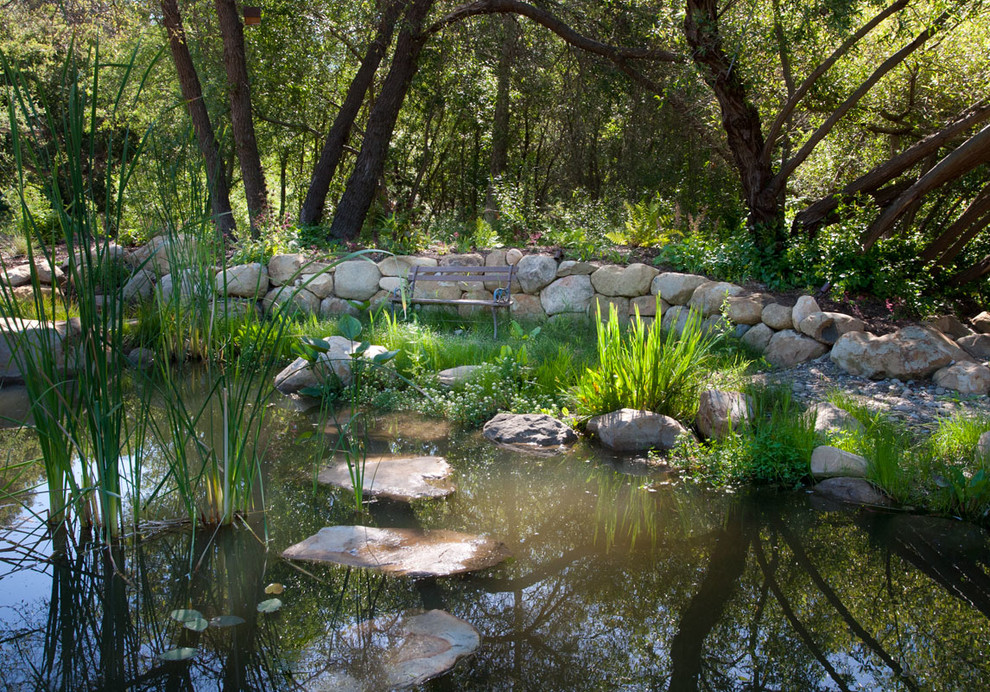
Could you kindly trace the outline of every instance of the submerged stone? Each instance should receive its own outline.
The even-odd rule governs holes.
[[[362,526],[335,526],[322,529],[315,535],[286,549],[281,555],[287,559],[327,562],[348,566],[373,569],[397,576],[424,577],[440,577],[486,569],[500,563],[510,555],[507,549],[501,542],[489,538],[445,530],[386,529]]]
[[[453,470],[442,456],[421,456],[412,458],[404,457],[384,457],[367,461],[364,466],[362,486],[365,494],[371,497],[384,497],[404,502],[423,499],[444,497],[454,492],[454,487],[448,480]],[[318,476],[319,481],[350,491],[354,488],[347,463],[341,462],[320,472]]]
[[[577,440],[577,436],[573,430],[563,422],[546,414],[521,414],[499,413],[484,425],[483,434],[488,440],[501,444],[533,446],[543,448],[571,444]]]
[[[381,616],[358,624],[348,629],[338,638],[334,638],[334,647],[328,658],[312,662],[326,671],[304,681],[307,690],[337,690],[404,689],[422,684],[450,670],[461,659],[473,653],[480,645],[480,635],[472,625],[440,609],[417,614],[412,611],[396,616]]]

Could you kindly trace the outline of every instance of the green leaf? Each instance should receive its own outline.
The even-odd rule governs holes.
[[[170,612],[170,617],[178,622],[183,623],[204,618],[200,611],[192,609],[177,609]]]
[[[395,358],[398,354],[397,349],[392,351],[388,351],[375,355],[372,360],[374,364],[382,364],[391,360]]]
[[[272,598],[259,603],[256,610],[261,613],[273,613],[279,610],[283,604],[281,600],[277,598]]]
[[[196,655],[198,649],[190,647],[180,647],[164,652],[159,658],[166,661],[182,661],[190,659]]]
[[[309,386],[300,389],[297,393],[304,396],[315,398],[322,398],[324,392],[322,388],[315,386]]]
[[[222,615],[213,618],[210,622],[210,626],[220,628],[231,627],[245,623],[244,619],[238,616],[230,615]]]
[[[351,315],[344,315],[338,323],[338,328],[343,336],[351,341],[356,340],[362,331],[363,327],[360,321]]]
[[[320,353],[327,353],[331,347],[329,342],[321,338],[309,337],[302,337],[301,340],[302,344],[313,351]]]
[[[194,619],[185,621],[183,624],[185,628],[197,632],[203,632],[209,625],[208,621],[203,618],[196,618]]]

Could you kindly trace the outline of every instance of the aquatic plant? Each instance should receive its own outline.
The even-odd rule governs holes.
[[[597,327],[597,365],[586,369],[572,391],[580,413],[586,416],[601,414],[623,408],[649,410],[684,421],[692,421],[697,411],[699,394],[711,376],[716,361],[714,351],[722,335],[702,329],[700,314],[691,311],[680,335],[673,330],[667,332],[648,326],[637,311],[627,331],[620,326],[615,306],[610,304],[608,320],[602,321],[599,305]]]

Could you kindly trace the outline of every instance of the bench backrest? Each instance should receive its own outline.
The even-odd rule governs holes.
[[[516,267],[515,265],[493,267],[469,266],[426,267],[416,265],[408,278],[413,285],[416,281],[458,282],[492,282],[497,281],[508,288],[514,278]]]

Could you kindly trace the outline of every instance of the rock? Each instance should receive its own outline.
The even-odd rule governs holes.
[[[156,352],[150,349],[144,348],[135,348],[130,351],[127,356],[127,360],[133,367],[141,369],[148,369],[154,366],[157,358]]]
[[[767,305],[763,309],[761,319],[764,324],[772,329],[780,331],[793,328],[792,308],[778,303],[772,303]]]
[[[983,458],[990,457],[990,431],[981,433],[976,448],[976,454]]]
[[[370,690],[399,690],[419,686],[451,669],[461,658],[471,655],[480,646],[480,636],[473,626],[441,610],[431,610],[424,613],[409,611],[400,616],[385,615],[362,621],[334,634],[327,643],[328,650],[306,651],[303,657],[293,664],[294,678],[304,683],[301,687],[314,692],[364,692]]]
[[[796,303],[791,312],[791,327],[796,331],[800,331],[800,325],[804,318],[813,313],[822,312],[816,300],[812,296],[802,295],[797,299]]]
[[[379,270],[382,276],[387,277],[393,277],[406,278],[414,266],[434,267],[438,266],[438,261],[434,258],[415,256],[390,256],[378,263]]]
[[[674,447],[681,435],[688,434],[686,429],[674,419],[664,415],[642,410],[622,409],[591,418],[587,427],[594,432],[604,446],[617,451],[645,451],[651,449],[669,450]]]
[[[290,305],[307,314],[316,315],[320,314],[321,302],[317,297],[305,289],[289,286],[282,286],[270,290],[263,299],[262,303],[265,314],[269,315],[281,306]]]
[[[658,296],[652,295],[644,295],[631,299],[629,308],[631,317],[637,313],[643,317],[662,317],[670,306],[662,298],[658,300]]]
[[[759,353],[764,353],[774,333],[772,329],[765,324],[761,323],[754,326],[745,333],[741,338],[742,342]]]
[[[721,439],[731,431],[738,430],[748,421],[750,416],[749,407],[745,396],[737,392],[708,389],[701,393],[699,401],[699,408],[696,420],[696,426],[703,437],[709,439]]]
[[[0,428],[15,428],[31,424],[33,420],[31,416],[32,399],[26,386],[6,384],[0,388]]]
[[[382,457],[366,460],[363,471],[362,484],[364,495],[371,497],[383,497],[402,502],[444,497],[454,492],[454,486],[448,481],[453,471],[445,459],[439,456],[423,456],[419,457]],[[346,462],[340,462],[331,467],[323,470],[318,475],[319,482],[335,486],[348,491],[354,491],[350,471]]]
[[[493,249],[485,257],[485,261],[484,266],[489,267],[502,267],[507,266],[506,257],[506,251],[502,249]],[[497,289],[504,286],[504,281],[493,280],[484,282],[484,288],[489,291],[493,292]],[[516,280],[512,283],[518,283]]]
[[[390,294],[407,284],[406,280],[393,276],[383,276],[379,282],[379,289],[386,291]]]
[[[263,312],[257,301],[252,299],[242,299],[226,297],[216,302],[218,308],[226,319],[237,319],[242,318],[250,314],[255,318],[259,318],[263,317]]]
[[[832,446],[819,446],[813,450],[811,460],[811,473],[817,479],[842,476],[849,477],[865,477],[868,469],[868,463],[866,459],[858,455],[847,452]]]
[[[362,301],[369,299],[379,290],[379,282],[381,278],[381,273],[374,262],[359,259],[342,262],[336,268],[334,278],[334,290],[337,297]]]
[[[598,293],[609,296],[635,297],[649,293],[652,280],[660,273],[654,268],[641,263],[634,263],[627,266],[608,265],[598,268],[591,276],[592,284]]]
[[[971,362],[959,362],[936,371],[933,376],[933,381],[939,386],[957,391],[965,395],[984,395],[990,392],[990,369],[983,365]]]
[[[268,269],[260,263],[232,266],[217,274],[215,278],[215,285],[218,293],[232,296],[257,299],[265,295],[269,289]]]
[[[153,273],[144,269],[140,269],[126,282],[122,289],[121,294],[122,300],[126,303],[148,300],[152,295],[154,286],[153,279]]]
[[[832,345],[843,334],[854,331],[862,331],[866,328],[863,321],[841,313],[829,312],[813,312],[804,317],[798,327],[799,331],[825,344]]]
[[[982,334],[990,334],[990,312],[984,311],[971,318],[970,321],[976,331]]]
[[[696,288],[702,284],[708,281],[705,277],[697,275],[672,272],[658,274],[651,283],[650,292],[654,295],[660,295],[669,305],[686,305],[691,298]]]
[[[458,387],[470,381],[482,366],[478,365],[464,365],[443,370],[437,373],[438,381],[441,387],[449,388]]]
[[[519,249],[513,248],[509,248],[506,252],[505,258],[508,265],[517,265],[518,263],[524,255]]]
[[[548,285],[556,278],[557,266],[556,262],[552,256],[540,254],[536,255],[526,255],[518,262],[516,276],[523,291],[528,294],[537,295],[543,287]]]
[[[555,280],[540,293],[540,300],[543,308],[547,315],[569,312],[586,313],[593,297],[595,292],[590,277],[586,275],[573,275]]]
[[[287,559],[334,563],[347,566],[378,570],[387,574],[418,578],[439,577],[476,571],[497,565],[508,557],[509,553],[503,544],[489,538],[445,530],[387,529],[362,526],[334,526],[321,529],[317,534],[284,550],[281,556]]]
[[[22,264],[8,269],[4,272],[0,273],[0,282],[10,287],[16,287],[25,286],[31,283],[31,272],[30,265],[26,264]]]
[[[182,270],[162,276],[156,286],[157,294],[159,298],[162,302],[170,302],[174,291],[178,288],[178,294],[180,299],[190,298],[199,289],[204,287],[200,285],[199,279],[202,278],[194,270]],[[207,291],[211,290],[205,286]]]
[[[475,288],[466,292],[462,295],[462,299],[466,300],[493,301],[493,292]],[[466,317],[477,314],[481,312],[485,312],[490,314],[491,308],[487,306],[471,305],[462,305],[458,307],[458,312],[462,317]]]
[[[679,335],[683,333],[690,315],[691,311],[688,307],[675,305],[671,307],[665,312],[661,321],[661,328],[665,331],[674,331]]]
[[[829,350],[821,343],[809,337],[788,329],[774,334],[769,341],[764,353],[766,360],[776,366],[786,368],[819,357]]]
[[[70,346],[71,338],[78,334],[78,322],[58,321],[54,323],[8,317],[0,317],[0,380],[23,380],[22,369],[29,350],[35,352],[33,358],[38,359],[38,351],[45,350],[60,370],[67,371],[72,369],[72,359]]]
[[[500,413],[485,424],[483,430],[484,437],[499,444],[536,446],[544,448],[572,444],[577,440],[577,436],[571,428],[561,421],[546,414],[522,414]]]
[[[419,299],[425,298],[429,299],[456,300],[461,297],[462,290],[455,282],[437,281],[417,281],[413,293],[413,297]]]
[[[890,505],[888,498],[881,493],[868,481],[862,478],[846,477],[836,477],[823,480],[814,486],[813,491],[817,494],[826,498],[844,503],[883,506]]]
[[[956,343],[971,356],[981,361],[985,361],[990,360],[990,336],[982,333],[964,336],[956,340]]]
[[[275,376],[275,388],[283,394],[294,394],[307,387],[321,386],[328,383],[338,383],[344,386],[350,385],[351,377],[352,353],[360,344],[339,336],[332,336],[325,339],[329,348],[313,362],[299,357]],[[375,355],[385,352],[384,346],[371,345],[362,356],[366,359],[372,359]]]
[[[439,266],[443,267],[454,266],[484,266],[484,259],[479,253],[467,253],[463,254],[451,254],[441,257],[439,261]]]
[[[360,310],[350,302],[341,298],[331,296],[320,301],[319,310],[319,315],[324,318],[340,316],[345,314],[357,317],[361,314]]]
[[[312,274],[306,273],[296,280],[294,285],[304,288],[312,293],[321,300],[329,297],[333,294],[334,284],[334,275],[330,273],[322,273]]]
[[[620,325],[629,323],[630,308],[630,302],[628,298],[623,297],[599,295],[597,293],[593,298],[588,309],[588,313],[590,317],[595,318],[599,315],[602,320],[608,322],[613,305]]]
[[[726,282],[707,281],[696,288],[688,303],[689,307],[696,309],[705,317],[721,313],[723,305],[730,296],[737,296],[743,292],[742,287]]]
[[[566,260],[560,263],[557,270],[557,278],[574,275],[589,275],[595,272],[600,267],[589,262]]]
[[[715,314],[705,318],[701,323],[701,329],[704,334],[727,334],[733,332],[733,325],[726,318],[719,314]]]
[[[865,429],[862,423],[846,411],[828,402],[820,402],[809,407],[808,412],[813,417],[815,432],[824,433],[839,431],[861,432]]]
[[[541,297],[527,294],[512,294],[511,299],[511,314],[513,319],[520,319],[541,320],[546,318],[546,314],[541,301]]]
[[[102,241],[87,248],[79,248],[73,253],[75,262],[77,266],[82,266],[88,261],[93,263],[104,262],[123,262],[127,253],[124,249],[114,242],[104,242]],[[70,258],[68,257],[60,263],[60,268],[65,272],[69,271],[70,264]]]
[[[894,333],[878,337],[865,332],[849,332],[839,337],[832,349],[830,359],[848,373],[873,379],[888,377],[904,380],[925,378],[956,360],[969,360],[970,356],[939,332],[922,326],[908,326]]]
[[[734,324],[755,325],[762,321],[763,304],[763,300],[761,296],[755,294],[731,296],[727,299],[725,316]]]
[[[923,324],[939,331],[955,340],[974,334],[973,330],[964,324],[957,318],[951,315],[942,315],[926,319]]]
[[[187,268],[199,264],[199,240],[193,236],[184,234],[179,234],[174,236],[158,236],[150,240],[147,244],[124,256],[124,261],[136,269],[146,269],[159,276],[170,273],[175,269]]]
[[[268,267],[268,274],[270,282],[274,286],[280,286],[288,284],[294,281],[301,273],[303,268],[308,261],[305,255],[297,253],[293,254],[281,254],[275,255],[269,260]]]

